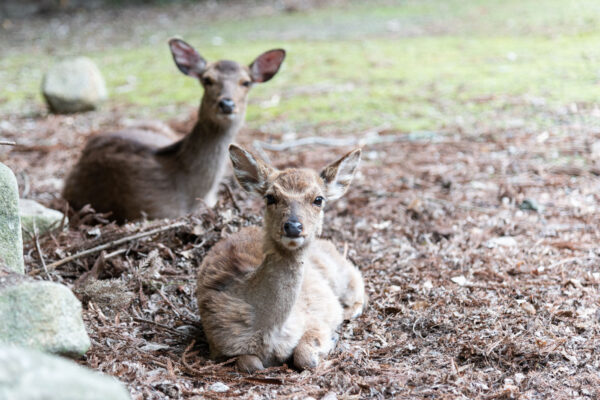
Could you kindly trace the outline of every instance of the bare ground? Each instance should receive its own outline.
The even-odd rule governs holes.
[[[584,122],[599,112],[596,108],[575,104],[568,109],[543,111],[556,126],[548,131],[536,131],[525,119],[502,115],[465,133],[459,124],[419,140],[366,147],[359,175],[347,196],[328,208],[325,233],[359,266],[366,279],[370,302],[364,316],[341,327],[341,339],[335,350],[316,371],[297,372],[284,366],[253,375],[239,374],[229,362],[217,364],[210,360],[196,311],[194,274],[205,253],[218,239],[246,224],[260,224],[260,201],[243,193],[229,178],[233,201],[224,188],[221,203],[213,210],[206,209],[183,220],[184,226],[167,229],[174,221],[154,221],[117,227],[89,210],[73,215],[69,230],[38,238],[46,265],[103,243],[159,227],[168,227],[159,234],[124,243],[62,265],[45,273],[34,241],[26,244],[26,261],[28,274],[70,285],[84,303],[84,317],[93,346],[80,363],[115,376],[127,384],[134,399],[191,398],[320,398],[333,391],[340,398],[520,398],[529,399],[600,398],[599,285],[600,281],[599,216],[600,133]],[[57,208],[65,207],[59,197],[61,181],[75,160],[86,138],[95,131],[116,127],[121,116],[115,111],[72,116],[11,117],[3,126],[3,136],[21,142],[18,147],[1,149],[0,159],[16,171],[24,195]],[[299,147],[284,153],[266,152],[276,166],[322,166],[350,148]],[[238,140],[249,148],[254,139],[268,139],[260,132],[243,132]],[[210,390],[216,381],[230,387],[225,393]],[[191,120],[173,121],[175,129],[185,130]]]

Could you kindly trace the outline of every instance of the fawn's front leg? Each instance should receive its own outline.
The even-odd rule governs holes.
[[[306,331],[300,340],[294,351],[293,356],[294,365],[301,370],[316,368],[322,356],[328,354],[334,346],[336,341],[335,332],[330,332],[328,329],[312,328]]]
[[[346,260],[343,267],[346,270],[343,272],[349,275],[349,279],[348,284],[344,291],[339,298],[343,308],[344,320],[350,320],[356,318],[361,315],[367,303],[368,299],[364,286],[364,282],[362,276],[356,267]]]
[[[243,372],[252,373],[264,369],[262,361],[256,356],[247,354],[247,355],[238,356],[236,364],[239,370]]]

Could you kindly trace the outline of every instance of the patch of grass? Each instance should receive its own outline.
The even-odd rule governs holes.
[[[481,0],[462,1],[452,0],[445,2],[411,1],[373,6],[359,4],[342,8],[231,21],[218,21],[183,27],[184,38],[198,47],[207,59],[229,58],[248,63],[265,49],[285,47],[289,54],[279,75],[270,82],[252,89],[247,121],[251,127],[269,125],[298,131],[321,124],[333,123],[342,131],[362,130],[381,125],[400,130],[438,129],[460,118],[484,117],[491,109],[509,111],[522,106],[506,99],[530,99],[552,105],[598,101],[600,73],[600,6],[596,1],[581,0],[576,3],[548,0],[542,3],[511,0],[499,4]],[[172,63],[166,44],[127,48],[111,47],[87,55],[97,61],[106,78],[111,94],[108,106],[134,107],[136,115],[157,115],[157,109],[167,118],[181,111],[181,106],[197,105],[202,91],[197,82],[180,74]],[[0,84],[5,88],[0,95],[0,113],[19,111],[24,105],[43,106],[38,94],[43,70],[54,58],[46,54],[17,54],[0,59]]]

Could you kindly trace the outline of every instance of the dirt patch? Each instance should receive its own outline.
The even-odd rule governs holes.
[[[196,270],[207,250],[224,236],[246,225],[260,225],[260,201],[247,195],[228,178],[238,212],[224,189],[218,206],[181,220],[145,222],[118,227],[88,209],[74,216],[68,230],[39,238],[46,265],[95,246],[120,240],[120,244],[64,264],[45,273],[35,243],[26,243],[27,273],[71,285],[84,303],[84,317],[93,345],[81,363],[118,377],[127,384],[135,399],[252,397],[277,398],[323,397],[330,391],[349,398],[573,398],[598,398],[600,378],[598,285],[600,281],[598,160],[593,151],[600,136],[576,119],[556,116],[564,121],[555,132],[538,132],[523,128],[501,130],[482,124],[472,135],[456,134],[460,127],[450,127],[436,135],[413,141],[367,146],[357,180],[347,195],[327,209],[324,236],[333,240],[340,249],[348,244],[350,258],[363,270],[371,304],[361,318],[343,325],[338,346],[316,371],[300,373],[284,366],[253,375],[238,374],[230,362],[216,364],[209,359],[194,298]],[[4,136],[22,143],[17,147],[2,149],[1,159],[15,170],[24,194],[59,209],[64,207],[59,195],[61,182],[89,134],[118,125],[120,115],[115,112],[69,116],[15,117],[7,120],[14,132],[4,131]],[[351,148],[300,147],[284,153],[266,152],[275,165],[320,167]],[[254,139],[268,139],[261,132],[243,132],[239,141],[250,148]],[[159,233],[133,240],[126,239],[155,228]],[[173,122],[175,129],[185,130],[191,120]],[[224,393],[212,390],[220,388],[219,382],[229,387]],[[594,112],[580,106],[581,114]]]

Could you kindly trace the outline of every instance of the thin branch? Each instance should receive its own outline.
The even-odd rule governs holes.
[[[116,256],[126,252],[129,249],[125,248],[121,248],[123,249],[119,249],[105,255],[104,258],[105,260]]]
[[[39,241],[37,228],[35,218],[33,220],[33,231],[34,229],[33,236],[34,240],[36,249],[40,258],[44,272],[45,272],[46,276],[49,280],[52,280],[48,271],[47,265],[46,265],[43,252],[42,251]]]
[[[308,146],[313,145],[318,145],[330,147],[365,146],[384,143],[401,142],[411,142],[431,140],[439,137],[440,135],[434,132],[414,132],[409,134],[395,135],[379,135],[378,130],[373,130],[360,137],[332,138],[317,136],[306,137],[277,144],[255,140],[252,145],[258,150],[283,151],[296,147]]]
[[[17,143],[12,141],[0,141],[0,145],[16,146]]]
[[[142,232],[103,244],[90,249],[85,250],[48,265],[47,268],[50,271],[62,265],[79,258],[125,243],[166,231],[180,227],[185,225],[185,222],[181,221],[175,223],[154,229],[146,232]]]
[[[550,270],[568,263],[575,262],[579,263],[587,259],[593,259],[597,257],[593,256],[575,257],[567,258],[552,264],[545,268],[549,270]]]
[[[144,323],[156,326],[171,332],[178,334],[182,336],[190,337],[194,336],[185,332],[179,331],[169,326],[139,317],[133,317],[133,320],[137,322]]]
[[[233,206],[238,213],[241,212],[241,211],[235,199],[231,189],[227,183],[223,183],[223,185],[225,188],[229,198],[231,201]]]
[[[174,305],[167,297],[164,293],[163,293],[162,288],[157,291],[158,293],[166,303],[170,306],[173,311],[177,316],[177,317],[181,317],[177,309]]]

